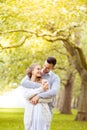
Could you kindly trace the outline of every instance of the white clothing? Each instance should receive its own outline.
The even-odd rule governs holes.
[[[22,92],[24,97],[25,97],[26,101],[25,102],[25,107],[24,120],[25,130],[43,130],[41,129],[46,130],[50,130],[51,114],[50,110],[49,109],[48,102],[51,102],[51,98],[49,99],[40,99],[38,104],[34,105],[29,102],[29,99],[39,93],[43,91],[42,87],[34,89],[32,89],[21,87]]]

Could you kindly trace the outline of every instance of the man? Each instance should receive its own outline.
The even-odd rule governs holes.
[[[52,97],[52,102],[49,103],[49,107],[52,112],[52,107],[53,107],[55,102],[54,102],[56,94],[57,95],[60,85],[60,80],[58,76],[54,73],[51,71],[53,70],[55,65],[56,65],[56,59],[53,57],[48,57],[45,62],[42,69],[42,75],[43,79],[44,79],[48,80],[50,87],[50,89],[48,91],[44,92],[41,93],[33,97],[30,101],[32,104],[37,104],[40,97],[41,98],[48,98]],[[40,84],[38,83],[32,83],[32,81],[30,81],[28,76],[27,76],[22,80],[21,85],[28,88],[36,88],[40,87]]]

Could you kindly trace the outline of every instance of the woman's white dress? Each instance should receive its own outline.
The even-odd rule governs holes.
[[[47,125],[42,113],[42,107],[41,103],[38,103],[38,104],[34,106],[32,117],[32,121],[31,125],[30,130],[50,130],[49,125]]]
[[[23,89],[23,96],[26,98],[25,105],[24,120],[25,130],[50,130],[51,114],[50,109],[49,111],[49,107],[47,103],[44,103],[42,102],[43,100],[39,103],[35,105],[34,105],[29,102],[29,98],[30,98],[36,94],[40,93],[41,91],[42,93],[42,88],[32,89],[30,89],[22,87]]]

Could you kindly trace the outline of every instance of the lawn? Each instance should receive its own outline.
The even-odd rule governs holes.
[[[12,109],[14,108],[10,109],[0,109],[0,130],[24,130],[23,121],[23,117],[24,109],[19,109],[21,108],[15,109],[16,108]],[[74,110],[73,109],[73,114],[71,115],[62,115],[57,111],[55,110],[53,115],[53,119],[51,125],[51,130],[87,130],[87,122],[82,122],[74,121],[76,115],[76,111]]]

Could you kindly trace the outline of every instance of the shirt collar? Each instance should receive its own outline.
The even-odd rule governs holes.
[[[42,69],[42,75],[46,75],[50,76],[51,74],[51,70],[50,72],[45,74]]]

